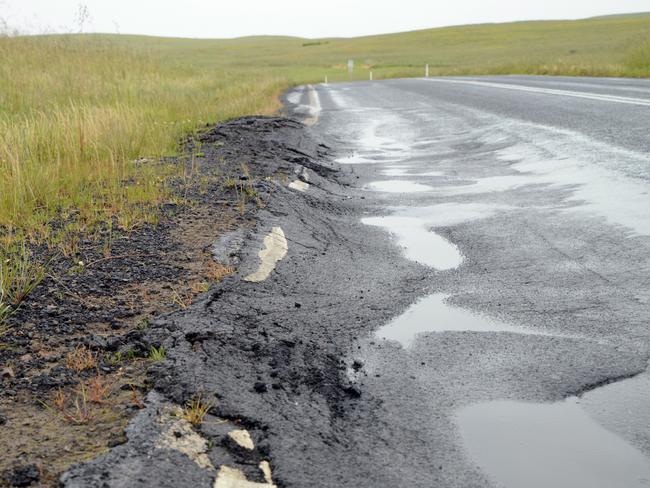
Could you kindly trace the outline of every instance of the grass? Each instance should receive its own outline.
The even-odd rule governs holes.
[[[329,78],[330,82],[366,79],[371,68],[375,78],[422,76],[426,62],[432,75],[489,74],[505,73],[650,77],[650,13],[571,21],[526,22],[453,27],[351,39],[303,39],[287,37],[253,37],[230,40],[200,40],[111,35],[62,35],[23,37],[0,37],[0,234],[2,269],[0,308],[15,307],[42,277],[42,264],[30,260],[28,249],[35,244],[45,244],[51,252],[75,259],[80,236],[98,235],[98,229],[115,226],[129,232],[146,223],[156,224],[158,206],[171,198],[167,183],[179,169],[160,162],[163,157],[178,154],[178,141],[206,124],[248,114],[271,114],[279,108],[278,95],[290,86]],[[251,199],[256,195],[233,180],[223,182]],[[351,77],[347,73],[346,60],[355,58],[357,68]]]
[[[199,395],[188,402],[182,410],[182,417],[195,427],[197,427],[202,424],[205,416],[209,411],[212,406],[209,402],[204,402]]]
[[[78,346],[66,354],[66,367],[74,371],[79,372],[95,368],[97,365],[97,355],[85,347],[83,346]]]
[[[166,351],[164,347],[162,346],[159,347],[151,346],[150,350],[148,354],[148,359],[154,362],[156,362],[163,361],[166,357]]]

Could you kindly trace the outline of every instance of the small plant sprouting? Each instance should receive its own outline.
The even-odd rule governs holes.
[[[166,358],[166,352],[165,347],[161,346],[157,348],[155,346],[151,346],[148,356],[148,359],[155,362],[162,361]]]
[[[182,417],[195,427],[201,425],[205,416],[209,411],[212,406],[209,402],[203,402],[200,395],[194,399],[189,401],[186,406],[182,411]]]
[[[237,180],[231,177],[226,177],[224,180],[224,184],[225,188],[230,189],[235,189],[237,188],[238,184]]]
[[[117,365],[123,361],[123,357],[122,352],[118,351],[116,352],[108,355],[106,359],[112,366],[116,366]]]

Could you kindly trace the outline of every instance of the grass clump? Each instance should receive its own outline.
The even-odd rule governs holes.
[[[150,350],[148,354],[148,359],[155,362],[163,361],[166,357],[166,349],[162,346],[159,347],[151,346]]]
[[[32,255],[24,242],[10,244],[6,249],[0,249],[0,325],[4,322],[15,308],[19,306],[27,296],[45,277],[45,267],[32,259]]]
[[[66,354],[66,367],[74,371],[79,372],[89,369],[97,368],[97,355],[85,347],[83,346],[78,346]]]
[[[182,417],[195,427],[197,427],[202,424],[205,416],[209,411],[212,406],[209,402],[204,402],[199,395],[194,399],[190,400],[182,411]]]

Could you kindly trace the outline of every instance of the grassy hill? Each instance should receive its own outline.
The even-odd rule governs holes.
[[[156,219],[156,206],[167,199],[166,174],[175,169],[154,164],[135,164],[134,160],[144,157],[154,161],[176,152],[179,139],[204,124],[246,114],[270,114],[279,107],[278,95],[293,84],[322,81],[326,75],[331,82],[350,79],[345,68],[348,57],[356,60],[357,68],[351,79],[367,79],[370,68],[376,77],[422,76],[425,62],[430,64],[432,75],[519,73],[610,76],[650,76],[650,13],[567,21],[523,22],[452,27],[349,39],[308,39],[262,36],[228,40],[199,40],[107,35],[0,37],[0,258],[0,323],[4,304],[16,305],[23,291],[41,276],[39,266],[30,262],[29,245],[41,242],[74,258],[74,238],[112,224],[127,229]]]

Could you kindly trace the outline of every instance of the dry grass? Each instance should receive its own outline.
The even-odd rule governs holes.
[[[89,369],[94,369],[97,365],[97,355],[83,346],[79,346],[66,354],[66,367],[74,371],[79,372]]]
[[[70,398],[63,390],[58,390],[53,394],[52,401],[52,407],[44,403],[45,407],[53,409],[57,412],[68,422],[75,425],[84,425],[90,423],[95,417],[95,413],[89,399],[87,387],[82,383],[74,396]]]
[[[209,411],[212,406],[210,402],[204,402],[199,395],[198,397],[188,402],[186,406],[182,411],[182,417],[194,426],[198,426],[202,423],[205,416]]]
[[[105,377],[98,374],[96,376],[86,381],[84,386],[87,392],[87,398],[89,402],[96,404],[105,404],[111,394],[113,386],[108,381]]]
[[[204,272],[205,277],[214,282],[217,283],[221,281],[226,277],[235,273],[236,269],[231,266],[225,266],[220,263],[210,260],[206,265]]]

